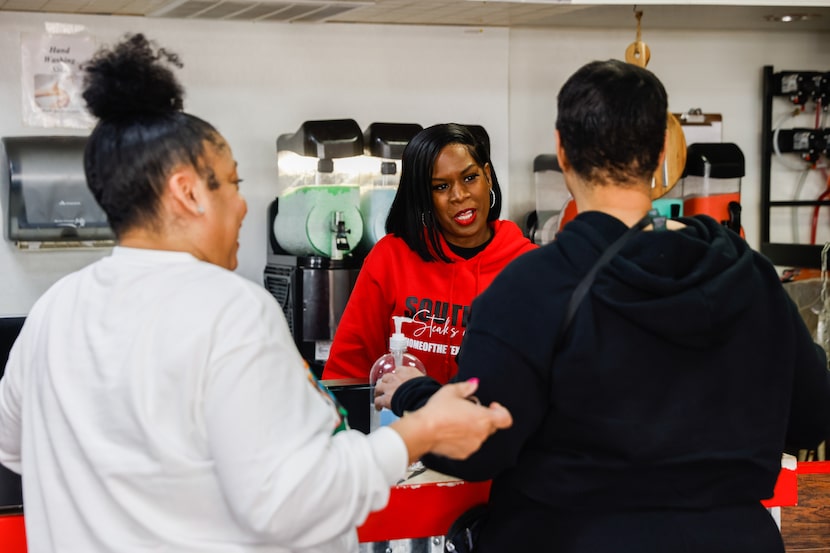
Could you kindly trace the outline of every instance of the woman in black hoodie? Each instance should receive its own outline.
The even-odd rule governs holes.
[[[480,402],[500,401],[513,413],[514,427],[490,437],[480,451],[461,463],[430,455],[423,461],[432,468],[472,480],[493,479],[489,514],[482,525],[477,552],[552,551],[559,553],[682,552],[781,553],[785,550],[778,528],[760,500],[771,497],[786,446],[813,447],[830,434],[830,382],[825,359],[782,286],[773,266],[735,233],[706,215],[672,220],[649,218],[651,180],[664,155],[668,95],[659,80],[644,68],[613,60],[586,64],[567,81],[558,95],[557,157],[580,214],[551,243],[512,262],[474,303],[459,358],[459,379],[478,377]],[[402,412],[416,408],[438,385],[424,376],[399,385],[404,375],[389,375],[377,386],[377,403]],[[595,266],[595,279],[582,287],[586,295],[574,292]],[[574,296],[572,319],[565,315]]]

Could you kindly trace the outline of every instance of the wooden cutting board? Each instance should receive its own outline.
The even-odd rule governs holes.
[[[655,171],[651,193],[652,200],[660,198],[671,190],[680,178],[685,167],[686,157],[686,147],[685,136],[679,120],[669,111],[667,117],[665,162]],[[641,31],[641,23],[642,11],[635,12],[637,23],[636,40],[627,47],[625,54],[626,62],[645,68],[650,60],[650,50],[647,44],[642,40]]]
[[[654,175],[654,183],[651,193],[652,200],[660,198],[671,190],[679,180],[685,167],[686,159],[686,145],[685,136],[680,121],[671,113],[667,113],[667,135],[665,159],[663,164],[659,166]]]

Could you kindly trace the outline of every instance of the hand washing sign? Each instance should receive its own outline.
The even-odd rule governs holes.
[[[27,126],[51,127],[91,128],[95,120],[88,112],[82,96],[83,86],[83,73],[80,66],[95,54],[95,42],[93,38],[81,32],[82,27],[70,25],[47,24],[47,33],[21,33],[23,122]]]

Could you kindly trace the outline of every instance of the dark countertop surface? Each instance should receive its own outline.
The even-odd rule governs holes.
[[[0,515],[11,514],[18,514],[23,513],[21,480],[20,476],[0,464]],[[25,319],[21,317],[0,317],[0,377],[2,377],[10,349],[18,335]]]

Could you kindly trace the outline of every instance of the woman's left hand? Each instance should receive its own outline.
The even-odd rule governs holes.
[[[407,366],[397,367],[393,372],[384,374],[376,384],[374,392],[374,405],[377,410],[384,408],[391,409],[391,404],[393,395],[400,385],[404,382],[424,375],[419,369]]]

